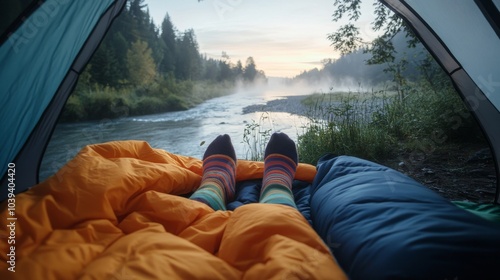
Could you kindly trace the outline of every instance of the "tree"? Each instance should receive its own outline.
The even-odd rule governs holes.
[[[341,26],[334,32],[328,35],[328,39],[332,42],[333,47],[343,55],[347,54],[362,48],[367,52],[371,53],[373,57],[366,61],[370,64],[378,64],[382,63],[393,62],[395,50],[391,40],[399,33],[403,32],[408,39],[407,43],[409,47],[414,47],[418,41],[409,27],[404,23],[402,19],[395,14],[388,8],[379,1],[374,1],[374,7],[375,19],[372,23],[372,28],[374,31],[381,32],[381,35],[371,42],[367,42],[363,40],[360,35],[359,27],[354,24],[360,18],[361,12],[361,0],[335,0],[334,5],[336,8],[333,15],[333,21],[337,22],[345,16],[349,18],[349,23]]]
[[[361,0],[335,0],[334,4],[336,9],[333,15],[333,21],[338,21],[345,16],[349,17],[350,22],[340,27],[333,33],[328,36],[332,43],[333,47],[343,55],[353,52],[361,48],[372,56],[367,60],[367,64],[386,64],[384,71],[391,73],[401,100],[405,99],[407,84],[407,78],[402,74],[406,69],[408,62],[406,58],[401,56],[396,60],[396,51],[393,42],[394,38],[399,34],[403,34],[407,39],[407,47],[414,48],[419,41],[406,23],[389,9],[379,1],[375,1],[374,6],[375,19],[372,23],[372,29],[381,33],[378,37],[371,42],[365,42],[360,36],[359,28],[354,23],[360,18],[361,12]],[[428,61],[430,57],[427,53],[425,61]],[[437,63],[432,63],[437,67]]]
[[[175,73],[177,78],[183,80],[195,80],[200,76],[201,72],[201,60],[200,55],[198,49],[198,45],[195,34],[193,29],[188,29],[190,30],[185,31],[182,37],[177,40],[177,49],[176,71]]]
[[[129,74],[129,81],[135,86],[142,86],[146,85],[150,83],[154,80],[156,74],[154,61],[152,57],[152,52],[147,43],[139,40],[133,43],[127,54],[127,66]]]
[[[115,78],[118,80],[112,84],[118,84],[122,81],[126,79],[128,74],[125,66],[127,59],[127,53],[129,48],[129,44],[124,37],[121,32],[117,32],[112,34],[109,41],[109,45],[113,50],[113,52],[116,58],[117,63],[115,71]]]
[[[226,61],[219,61],[219,75],[218,79],[219,81],[230,80],[232,77],[232,73],[230,64]]]
[[[89,69],[90,84],[97,84],[114,88],[128,86],[143,86],[154,78],[156,73],[180,80],[191,80],[206,79],[216,81],[230,81],[243,76],[244,69],[240,61],[235,68],[226,53],[221,60],[211,59],[200,55],[198,44],[194,31],[190,29],[181,33],[176,30],[170,16],[166,14],[159,29],[154,23],[144,0],[128,0],[126,7],[111,27],[105,38],[90,62],[93,67]],[[254,63],[250,63],[247,73],[252,81],[256,71]]]
[[[176,41],[176,37],[175,28],[171,21],[170,17],[167,13],[161,25],[162,32],[161,32],[160,38],[163,43],[163,59],[160,64],[160,71],[164,73],[174,72],[175,68]]]
[[[93,66],[90,71],[91,77],[91,81],[98,84],[102,85],[115,87],[119,84],[120,76],[121,71],[122,73],[122,68],[117,59],[114,49],[108,44],[105,41],[97,50],[91,62]]]
[[[243,68],[241,60],[238,60],[236,64],[236,65],[233,70],[234,74],[233,73],[234,78],[239,79],[241,79],[243,76]]]
[[[129,1],[129,5],[128,12],[129,10],[131,16],[136,20],[137,20],[137,23],[144,26],[147,23],[149,23],[149,21],[146,17],[146,15],[143,10],[143,9],[147,7],[147,4],[144,4],[144,0],[131,0]]]
[[[246,65],[243,72],[243,76],[244,80],[251,82],[253,82],[254,81],[256,77],[258,72],[257,73],[256,65],[254,61],[253,57],[248,57],[246,61]]]

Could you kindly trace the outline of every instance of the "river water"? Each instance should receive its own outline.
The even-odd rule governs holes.
[[[41,181],[53,174],[68,161],[75,156],[78,151],[86,145],[119,140],[145,140],[154,148],[160,148],[174,153],[201,158],[207,146],[217,135],[225,133],[230,135],[238,157],[244,159],[250,159],[252,154],[250,146],[242,141],[245,129],[251,128],[253,124],[259,124],[251,132],[270,130],[272,132],[279,131],[287,133],[294,140],[304,131],[303,127],[308,125],[308,119],[304,117],[287,113],[273,112],[255,112],[244,114],[242,109],[251,105],[263,105],[269,101],[296,95],[304,95],[323,89],[314,89],[299,87],[289,87],[283,86],[278,82],[271,82],[267,85],[251,88],[241,89],[230,95],[212,99],[186,111],[172,112],[152,115],[127,117],[111,120],[107,119],[93,122],[68,123],[58,124],[46,151],[40,170],[40,177]]]

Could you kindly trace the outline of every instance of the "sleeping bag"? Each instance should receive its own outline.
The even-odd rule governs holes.
[[[310,215],[315,229],[327,244],[350,279],[498,279],[498,269],[500,265],[500,223],[488,220],[460,208],[436,193],[401,173],[389,168],[372,162],[349,156],[325,156],[319,161],[317,174],[310,191]]]
[[[259,190],[264,167],[262,162],[238,160],[236,199],[227,205],[228,211],[215,211],[204,204],[184,198],[198,188],[201,178],[202,161],[152,148],[145,142],[125,141],[87,146],[53,176],[30,190],[15,197],[15,208],[12,213],[7,200],[1,204],[1,220],[15,227],[1,227],[0,234],[5,242],[0,243],[1,254],[0,279],[329,279],[365,279],[497,279],[497,269],[500,264],[500,225],[463,210],[410,178],[396,171],[369,161],[347,156],[321,158],[317,168],[299,163],[293,187],[294,198],[299,211],[287,206],[258,204]]]
[[[232,211],[213,211],[208,205],[182,197],[196,190],[201,180],[202,160],[176,155],[149,146],[145,141],[123,141],[88,146],[50,178],[27,191],[16,196],[14,208],[5,201],[1,205],[0,219],[14,226],[0,228],[0,234],[4,241],[0,243],[0,279],[346,279],[345,275],[325,244],[302,214],[291,206],[258,204],[241,196],[246,191],[240,191],[240,200],[233,203]],[[236,182],[250,182],[263,177],[263,162],[238,161]],[[316,173],[314,166],[299,164],[295,179],[311,183]]]

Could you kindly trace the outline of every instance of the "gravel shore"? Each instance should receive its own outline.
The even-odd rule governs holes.
[[[272,100],[263,105],[251,105],[243,108],[243,114],[258,112],[282,112],[306,116],[310,110],[307,106],[303,105],[301,101],[309,95],[301,95],[299,96],[286,96],[282,99]]]

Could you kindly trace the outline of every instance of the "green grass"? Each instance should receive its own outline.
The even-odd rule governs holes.
[[[476,141],[482,138],[482,134],[478,126],[451,85],[447,82],[437,90],[424,81],[410,84],[402,96],[391,90],[349,92],[315,93],[301,101],[310,108],[308,115],[309,125],[303,128],[303,133],[298,136],[298,149],[300,162],[316,164],[320,157],[326,154],[355,156],[384,164],[405,153],[410,154],[414,152],[428,154],[440,147],[450,144]],[[262,160],[264,149],[272,131],[272,122],[267,114],[263,114],[259,120],[245,126],[244,141],[248,148],[247,159]]]
[[[243,141],[246,145],[246,159],[256,161],[263,161],[266,146],[274,130],[274,125],[273,121],[268,113],[262,113],[258,121],[251,120],[252,122],[245,125],[243,136]]]
[[[419,151],[428,152],[451,141],[474,141],[482,136],[475,122],[452,87],[448,85],[438,90],[431,88],[424,82],[411,84],[411,90],[407,91],[403,98],[391,91],[363,92],[337,92],[325,94],[315,94],[303,102],[311,108],[309,116],[311,124],[298,139],[299,157],[302,162],[315,164],[323,154],[350,155],[378,162],[382,162],[405,152]]]
[[[340,155],[354,155],[375,160],[379,160],[391,155],[393,151],[392,147],[395,140],[387,133],[373,125],[371,121],[373,111],[379,110],[383,100],[378,94],[364,93],[333,93],[320,96],[316,95],[312,97],[315,101],[311,107],[309,115],[311,124],[306,130],[304,134],[298,136],[298,140],[299,156],[302,162],[315,164],[322,155],[329,153]]]
[[[325,93],[314,93],[305,98],[301,101],[303,105],[309,106],[311,107],[324,106],[331,103],[338,102],[343,102],[351,100],[354,101],[363,101],[370,100],[374,98],[385,98],[391,96],[395,96],[397,92],[388,90],[383,90],[373,91],[370,92],[366,91],[355,91],[357,92],[349,91],[340,91]]]

